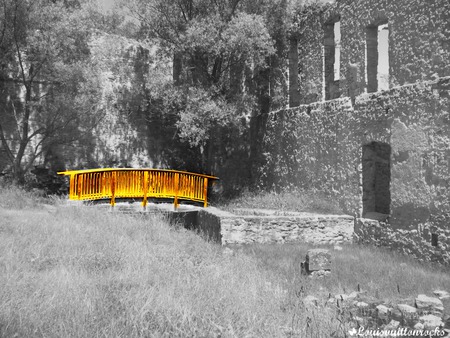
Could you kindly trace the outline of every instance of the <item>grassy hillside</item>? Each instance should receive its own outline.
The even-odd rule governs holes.
[[[182,229],[169,227],[164,219],[157,217],[138,218],[96,210],[85,207],[45,206],[17,189],[3,187],[0,193],[0,294],[0,337],[177,337],[205,337],[212,336],[235,337],[269,337],[284,336],[290,330],[292,313],[282,307],[285,296],[272,273],[259,269],[255,260],[246,255],[227,255],[220,246],[203,241],[199,236]]]
[[[443,268],[427,266],[389,252],[349,245],[340,251],[333,251],[333,271],[331,277],[316,281],[300,274],[300,263],[309,247],[303,244],[281,245],[255,245],[227,248],[205,241],[195,234],[177,227],[169,226],[164,218],[156,216],[134,217],[87,207],[69,206],[56,200],[49,201],[14,188],[0,187],[0,337],[332,337],[344,337],[348,331],[348,321],[342,320],[343,314],[331,309],[309,310],[302,304],[305,295],[315,295],[326,301],[329,294],[347,293],[360,288],[379,298],[409,298],[421,293],[429,294],[435,289],[450,289],[450,276]]]

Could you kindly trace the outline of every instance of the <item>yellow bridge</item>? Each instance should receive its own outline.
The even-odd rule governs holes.
[[[98,169],[78,170],[59,172],[58,174],[70,176],[70,182],[69,199],[74,200],[91,200],[110,199],[110,204],[114,206],[117,198],[142,198],[142,204],[144,208],[147,204],[147,198],[158,198],[173,199],[175,208],[178,207],[180,200],[186,200],[203,203],[205,208],[207,205],[207,195],[208,183],[219,178],[212,176],[175,170],[155,169],[138,169],[124,168],[116,169],[108,168]]]

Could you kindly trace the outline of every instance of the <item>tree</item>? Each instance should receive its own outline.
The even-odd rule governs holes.
[[[0,71],[0,135],[1,145],[8,162],[7,167],[12,173],[14,180],[23,184],[25,174],[39,157],[47,158],[55,144],[69,143],[77,139],[75,135],[81,123],[85,123],[92,101],[89,97],[95,89],[87,84],[95,85],[95,81],[91,81],[85,62],[89,55],[88,40],[89,33],[86,21],[77,5],[71,2],[67,5],[62,2],[41,0],[34,1],[16,0],[1,0],[0,20],[1,24],[0,49],[3,52],[0,57],[1,66]]]
[[[173,65],[173,81],[167,82],[164,88],[173,95],[172,107],[176,114],[175,124],[178,131],[177,136],[180,140],[189,143],[182,146],[198,153],[202,171],[223,174],[231,161],[239,161],[246,175],[239,175],[239,179],[248,180],[249,142],[249,125],[257,126],[254,122],[259,115],[255,113],[262,101],[258,97],[262,92],[259,82],[263,68],[268,70],[271,56],[275,54],[274,42],[269,33],[265,13],[260,11],[260,6],[249,7],[248,1],[239,0],[214,2],[203,0],[196,1],[184,0],[169,2],[160,0],[146,1],[135,0],[125,4],[141,24],[141,39],[154,42],[160,54],[165,56],[165,62]],[[158,96],[156,92],[149,93],[152,102],[169,102],[166,98]]]

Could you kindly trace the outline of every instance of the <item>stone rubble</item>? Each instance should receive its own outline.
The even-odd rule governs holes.
[[[420,294],[414,299],[406,299],[395,301],[391,301],[388,303],[374,297],[369,296],[365,291],[359,292],[355,291],[348,294],[343,294],[329,295],[327,301],[323,301],[313,296],[306,296],[303,301],[306,307],[319,307],[323,306],[327,308],[334,309],[339,313],[350,315],[345,319],[350,321],[357,327],[361,327],[394,330],[398,328],[406,328],[422,330],[432,330],[439,329],[446,333],[445,337],[450,337],[450,306],[444,306],[442,302],[439,298],[428,296],[424,294]],[[446,299],[448,291],[442,291],[438,290],[433,292],[435,296]]]

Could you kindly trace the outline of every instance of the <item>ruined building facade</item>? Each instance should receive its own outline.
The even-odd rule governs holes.
[[[324,10],[322,19],[314,23],[311,31],[319,32],[316,39],[307,39],[300,34],[290,36],[290,100],[291,108],[271,113],[265,143],[266,165],[262,170],[262,175],[268,185],[289,186],[327,191],[337,199],[346,212],[356,216],[355,236],[358,241],[393,247],[422,259],[450,263],[450,3],[446,0],[378,0],[338,1]]]

